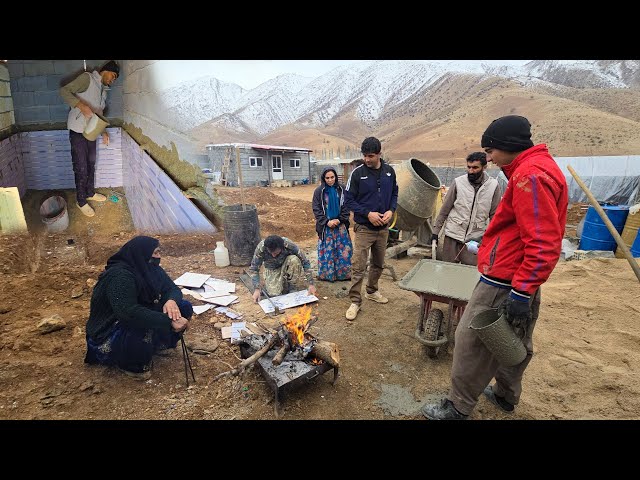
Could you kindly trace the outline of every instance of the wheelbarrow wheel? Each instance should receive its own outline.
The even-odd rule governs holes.
[[[444,314],[442,310],[438,309],[432,309],[429,313],[423,324],[423,338],[428,341],[436,341],[439,337],[444,318]],[[441,347],[436,347],[426,346],[426,351],[429,358],[436,358]]]

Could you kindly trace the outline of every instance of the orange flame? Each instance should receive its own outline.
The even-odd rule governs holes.
[[[283,322],[284,325],[291,334],[293,341],[298,345],[302,345],[304,341],[304,334],[308,323],[311,319],[312,307],[305,304],[304,306],[300,307],[296,313],[287,317]]]

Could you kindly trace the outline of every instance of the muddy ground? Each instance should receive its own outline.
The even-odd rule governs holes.
[[[210,355],[190,355],[197,382],[187,388],[181,349],[166,357],[156,357],[151,379],[141,383],[112,368],[84,365],[85,325],[93,283],[109,256],[134,235],[125,200],[97,205],[95,218],[88,219],[70,207],[70,229],[62,234],[47,234],[31,209],[39,207],[40,192],[29,192],[25,201],[30,235],[0,237],[0,419],[274,419],[274,396],[257,369],[214,382],[212,378],[240,362],[239,348],[223,339],[214,324],[224,319],[209,311],[194,318],[186,338],[201,335],[219,340],[219,347]],[[504,414],[481,397],[471,419],[636,419],[640,417],[640,298],[637,280],[626,260],[614,259],[560,262],[542,291],[542,311],[534,337],[535,355],[524,377],[524,394],[513,415]],[[380,280],[380,289],[391,301],[383,306],[366,300],[355,322],[347,322],[344,314],[350,303],[346,294],[349,282],[318,283],[319,302],[314,308],[320,319],[312,329],[316,337],[339,344],[342,361],[339,380],[333,386],[331,371],[290,392],[284,402],[283,419],[424,419],[418,410],[426,399],[437,399],[448,390],[452,348],[431,360],[423,347],[413,336],[419,312],[419,299],[415,293],[400,289],[387,273]],[[288,188],[257,188],[245,190],[245,201],[258,205],[262,234],[281,233],[298,242],[315,262],[315,236],[310,202],[313,185]],[[213,235],[161,236],[162,265],[173,279],[187,271],[201,272],[236,282],[240,303],[234,306],[249,321],[272,322],[255,303],[238,278],[241,267],[215,268],[212,252],[218,240],[223,240],[223,232]],[[57,313],[65,322],[65,328],[41,335],[36,326],[41,320]],[[399,279],[415,265],[417,258],[389,259]],[[239,203],[239,190],[225,187],[218,192],[229,203]]]

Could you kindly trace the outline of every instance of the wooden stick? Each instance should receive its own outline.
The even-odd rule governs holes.
[[[245,368],[252,364],[269,351],[276,343],[278,339],[278,335],[274,334],[268,342],[260,349],[254,353],[254,354],[243,361],[235,368],[229,371],[224,372],[214,377],[213,381],[216,381],[221,378],[227,376],[235,376],[242,372]]]
[[[239,147],[237,146],[236,145],[235,150],[236,157],[238,172],[239,184],[241,192],[241,202],[243,211],[245,211],[244,193],[243,188],[242,170],[241,166],[240,155]]]
[[[567,168],[578,184],[586,194],[591,204],[599,215],[600,217],[615,240],[618,246],[622,251],[626,259],[627,259],[638,279],[640,282],[640,267],[637,262],[633,257],[629,249],[622,239],[614,226],[594,196],[575,171],[569,164]]]

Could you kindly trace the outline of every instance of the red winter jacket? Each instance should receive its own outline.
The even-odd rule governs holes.
[[[532,294],[548,279],[559,258],[565,229],[568,201],[568,189],[564,175],[549,153],[546,144],[539,144],[524,151],[514,159],[512,163],[502,168],[509,181],[505,193],[483,237],[478,253],[478,270],[482,274],[511,283],[513,289]]]

